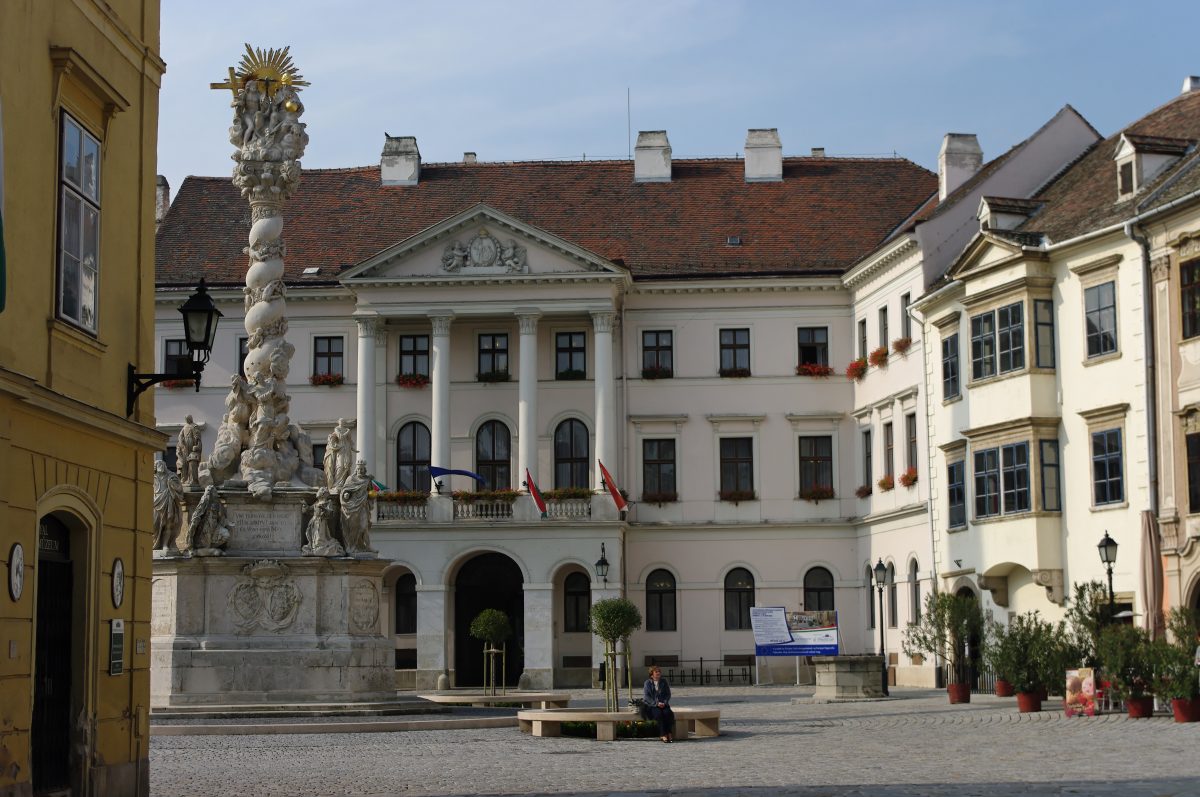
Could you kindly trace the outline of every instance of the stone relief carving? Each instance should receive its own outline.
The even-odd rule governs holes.
[[[367,579],[358,579],[350,592],[350,617],[353,627],[360,632],[372,632],[377,631],[380,607],[378,591],[374,583]]]
[[[502,269],[508,273],[526,273],[528,270],[526,249],[511,238],[506,245],[485,230],[481,230],[465,244],[457,240],[446,245],[442,258],[443,269],[448,272],[458,272],[465,268],[478,269]]]
[[[155,535],[154,550],[175,550],[177,538],[182,526],[182,508],[184,491],[178,475],[169,471],[162,460],[157,460],[154,467],[153,500],[153,519]]]
[[[225,505],[216,491],[216,486],[208,485],[189,518],[189,528],[185,547],[195,556],[221,556],[230,539],[233,524],[228,519]]]
[[[326,487],[320,487],[317,492],[316,499],[311,509],[312,514],[306,528],[306,543],[302,548],[302,555],[307,556],[332,557],[344,556],[345,550],[336,538],[336,531],[339,515],[339,508]]]
[[[263,559],[247,564],[242,570],[243,575],[238,583],[229,593],[227,602],[234,625],[243,633],[249,633],[261,628],[268,631],[277,632],[289,627],[294,621],[303,597],[289,573],[287,566],[276,560]]]

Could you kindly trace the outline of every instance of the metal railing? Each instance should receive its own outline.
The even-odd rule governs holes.
[[[690,684],[697,685],[728,685],[749,684],[753,683],[753,666],[728,666],[712,660],[706,661],[701,658],[697,660],[681,660],[678,666],[661,666],[665,676],[670,683],[682,685]]]

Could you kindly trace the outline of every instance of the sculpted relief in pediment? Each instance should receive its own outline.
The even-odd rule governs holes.
[[[451,273],[474,272],[516,273],[529,273],[526,248],[510,238],[505,245],[485,229],[481,229],[464,244],[462,240],[457,239],[446,245],[441,260],[443,270]]]

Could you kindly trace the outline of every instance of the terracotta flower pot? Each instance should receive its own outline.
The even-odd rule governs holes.
[[[1016,694],[1018,709],[1020,713],[1033,713],[1042,711],[1042,697],[1039,693],[1023,692],[1017,692]]]
[[[1175,698],[1171,700],[1172,709],[1175,722],[1184,723],[1200,721],[1200,697],[1195,698]]]
[[[1127,712],[1129,718],[1149,718],[1153,716],[1154,701],[1153,697],[1131,697],[1126,700]]]
[[[996,679],[994,691],[997,697],[1012,697],[1015,693],[1015,689],[1012,683],[1002,679]]]
[[[946,686],[950,704],[965,703],[970,703],[971,697],[970,684],[950,684]]]

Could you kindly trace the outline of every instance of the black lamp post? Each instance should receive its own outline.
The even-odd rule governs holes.
[[[877,622],[879,627],[880,639],[879,645],[880,649],[880,655],[883,660],[882,673],[882,695],[889,696],[888,679],[888,670],[885,650],[884,623],[883,615],[884,611],[883,595],[884,591],[884,581],[886,577],[887,568],[880,558],[873,569],[879,597],[879,608]]]
[[[204,365],[209,361],[219,318],[223,316],[207,293],[205,281],[202,277],[196,290],[179,309],[183,317],[185,338],[192,363],[191,377],[198,393]],[[186,373],[161,374],[157,373],[139,374],[133,364],[128,364],[127,417],[132,415],[137,397],[152,385],[171,379],[188,378]]]
[[[601,578],[607,586],[607,577],[609,570],[609,563],[605,554],[605,545],[602,541],[602,550],[600,559],[595,564],[596,575]]]
[[[1102,563],[1106,566],[1108,583],[1109,605],[1109,614],[1108,621],[1112,622],[1115,611],[1115,597],[1113,587],[1113,566],[1116,560],[1118,547],[1118,543],[1105,531],[1104,537],[1097,546]]]

